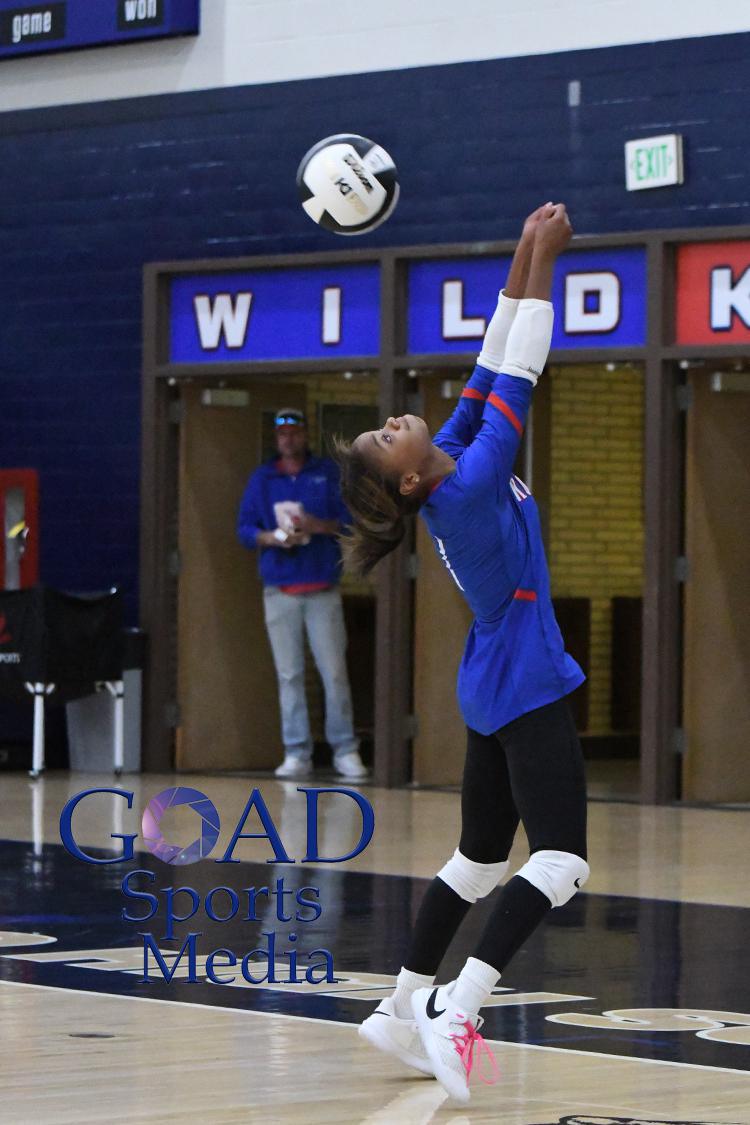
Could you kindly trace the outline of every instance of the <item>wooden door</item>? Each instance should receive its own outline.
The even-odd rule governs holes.
[[[413,780],[421,784],[430,785],[458,784],[461,778],[466,745],[465,727],[461,717],[456,696],[456,679],[466,637],[472,618],[470,611],[460,592],[438,557],[432,540],[422,520],[417,519],[417,573],[415,595],[414,702],[417,727],[413,748]],[[435,433],[454,409],[457,400],[441,398],[441,379],[426,378],[422,380],[423,414],[431,433]]]
[[[693,402],[688,414],[686,481],[686,548],[689,571],[685,588],[683,717],[686,739],[682,793],[686,799],[712,801],[749,801],[750,790],[750,393],[713,392],[708,374],[694,373],[691,379]]]
[[[262,413],[282,406],[305,408],[305,391],[302,385],[257,384],[248,384],[248,406],[210,406],[202,403],[202,387],[188,387],[183,391],[184,417],[181,429],[179,518],[180,568],[178,611],[178,685],[180,720],[176,742],[176,765],[182,769],[267,769],[279,762],[281,751],[277,682],[263,618],[262,588],[257,571],[257,554],[241,547],[236,536],[238,506],[247,480],[262,458]]]

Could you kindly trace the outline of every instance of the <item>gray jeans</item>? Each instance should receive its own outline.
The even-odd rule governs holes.
[[[324,687],[325,697],[325,734],[336,758],[358,750],[359,743],[354,733],[351,696],[346,664],[346,638],[341,595],[338,588],[298,595],[282,593],[278,587],[268,586],[264,588],[265,621],[278,677],[283,742],[286,754],[309,760],[313,750],[305,691],[304,664],[304,636],[305,630]]]

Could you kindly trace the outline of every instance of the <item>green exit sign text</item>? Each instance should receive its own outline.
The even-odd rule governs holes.
[[[683,183],[683,156],[681,135],[663,135],[630,141],[625,143],[626,187],[628,191],[640,190]]]

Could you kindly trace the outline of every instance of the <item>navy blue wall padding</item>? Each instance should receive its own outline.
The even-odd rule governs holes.
[[[131,622],[135,617],[138,547],[141,266],[150,261],[514,237],[524,214],[545,199],[565,199],[579,233],[740,224],[750,220],[750,33],[658,43],[0,114],[0,467],[35,467],[41,472],[42,580],[67,589],[124,588]],[[295,176],[298,161],[313,141],[342,130],[360,132],[377,140],[393,154],[401,172],[402,198],[392,219],[369,237],[345,242],[315,228],[296,203]],[[686,185],[636,193],[624,192],[624,140],[675,131],[686,138]],[[581,81],[581,107],[567,107],[570,80]]]

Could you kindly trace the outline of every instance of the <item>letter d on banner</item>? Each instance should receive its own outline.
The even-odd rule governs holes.
[[[614,272],[599,272],[569,273],[565,279],[565,295],[564,330],[566,334],[604,334],[613,331],[619,323],[621,314],[621,287],[619,278]]]
[[[302,862],[326,862],[330,863],[343,862],[355,857],[367,847],[374,832],[374,811],[368,800],[356,791],[338,787],[326,788],[314,788],[298,787],[298,792],[305,792],[307,803],[307,845],[306,854]],[[359,840],[355,848],[346,855],[329,857],[323,857],[318,854],[318,797],[320,793],[340,794],[351,798],[358,804],[362,818],[362,828]],[[336,818],[338,823],[347,823],[347,818],[342,818],[340,811]]]

